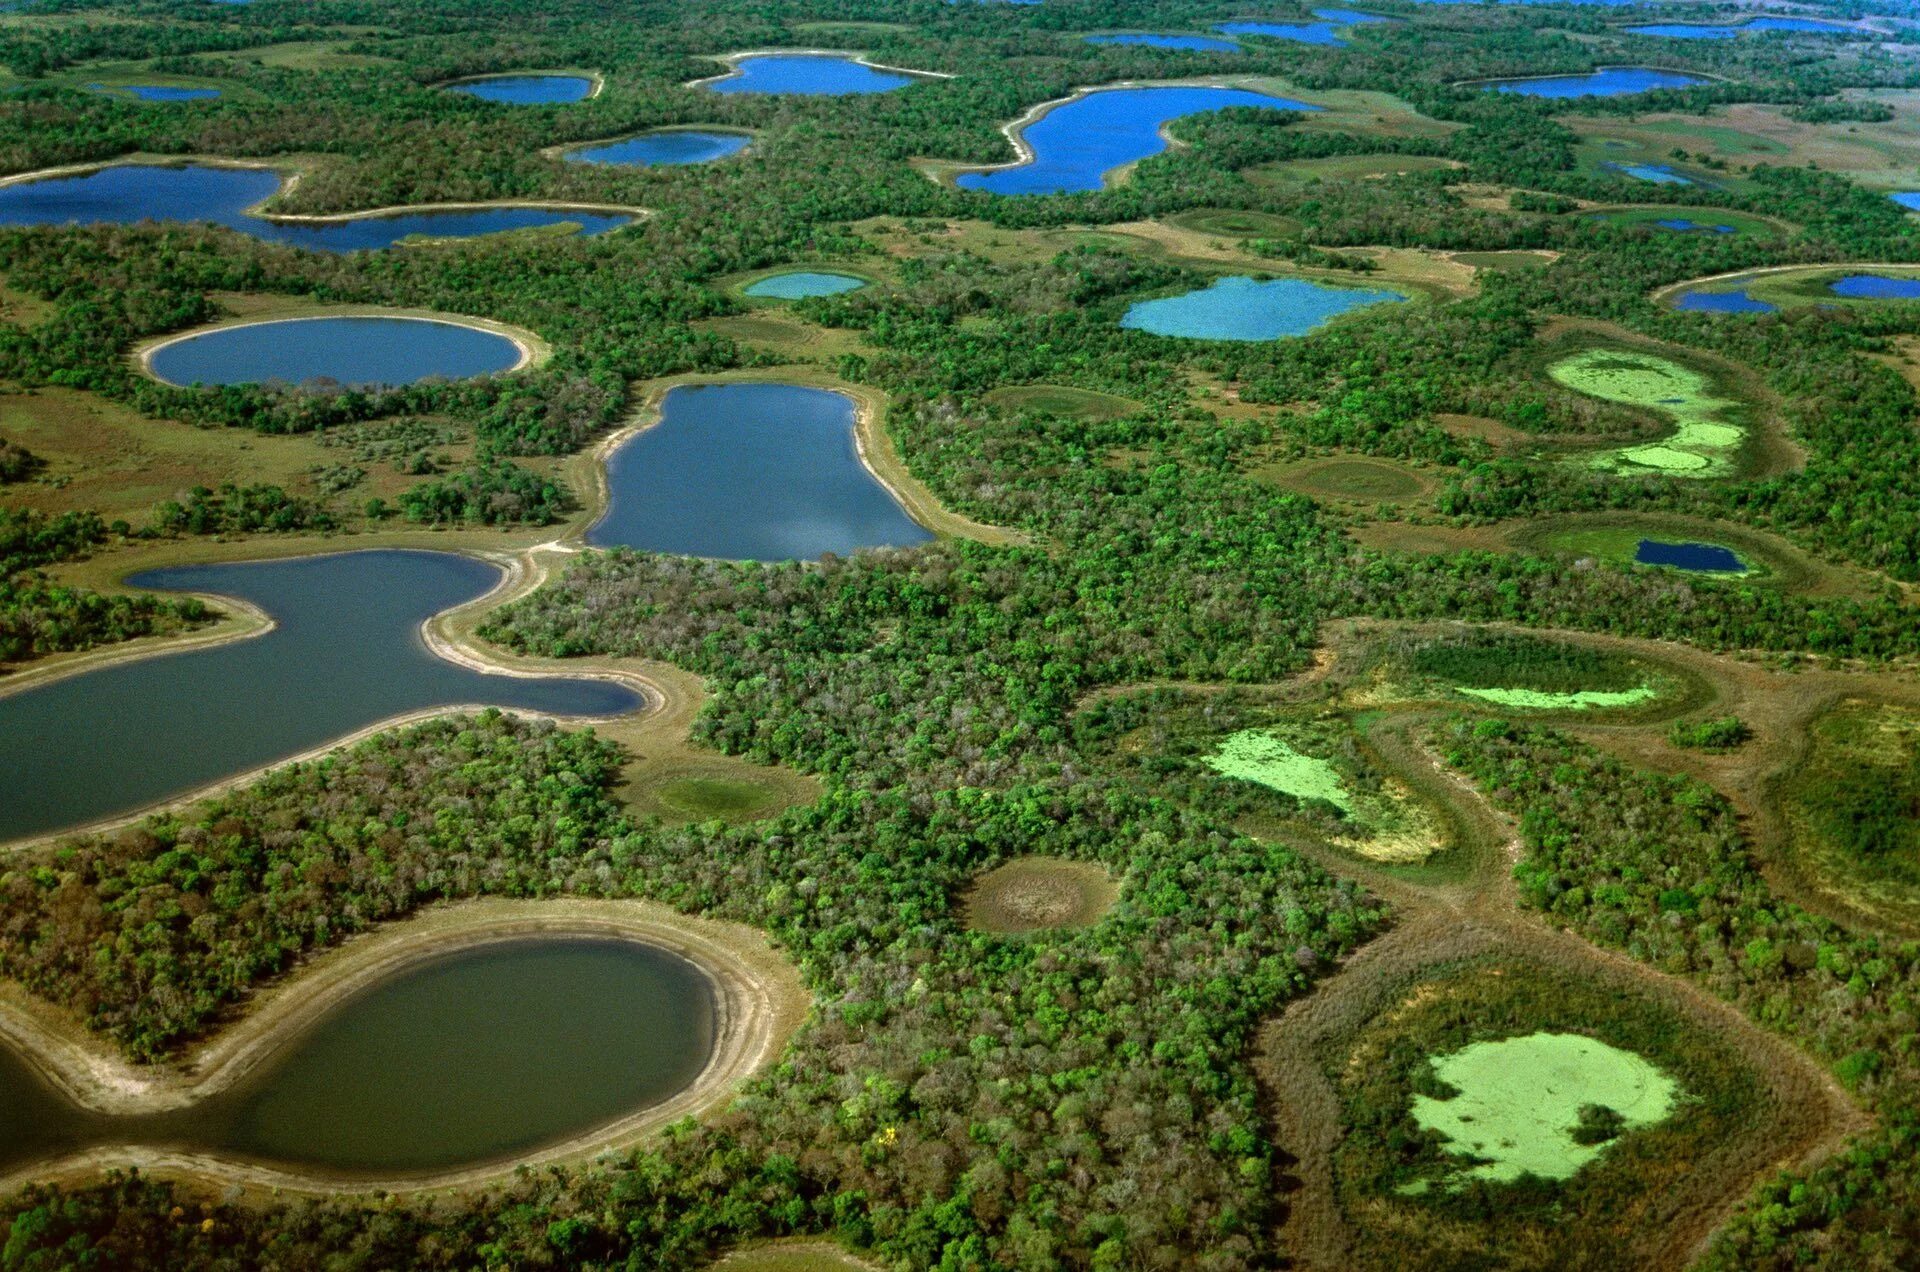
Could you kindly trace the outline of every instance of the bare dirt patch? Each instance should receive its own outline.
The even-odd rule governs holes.
[[[974,930],[1004,935],[1013,935],[1086,926],[1098,921],[1117,898],[1120,886],[1102,867],[1090,863],[1038,856],[1012,860],[978,877],[961,901],[965,924]]]

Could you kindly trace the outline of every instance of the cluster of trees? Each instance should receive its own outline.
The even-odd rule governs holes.
[[[333,516],[314,501],[290,495],[279,486],[267,484],[241,486],[227,481],[216,490],[195,485],[180,498],[163,501],[154,510],[150,529],[155,533],[171,535],[210,535],[266,531],[285,532],[305,529],[326,530],[338,525]]]
[[[176,630],[208,619],[207,607],[197,599],[108,595],[56,583],[45,576],[45,567],[86,555],[108,539],[108,529],[93,514],[63,514],[57,517],[0,506],[0,665]]]
[[[455,473],[408,489],[398,498],[400,509],[409,521],[431,524],[520,524],[543,525],[557,521],[576,504],[564,484],[556,479],[540,477],[511,461],[495,456],[484,456]]]

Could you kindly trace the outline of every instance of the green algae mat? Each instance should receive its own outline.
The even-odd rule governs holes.
[[[1461,1176],[1508,1183],[1526,1175],[1565,1180],[1600,1155],[1613,1135],[1593,1143],[1579,1133],[1583,1124],[1606,1123],[1614,1135],[1667,1119],[1675,1106],[1678,1084],[1652,1063],[1635,1054],[1580,1034],[1538,1033],[1532,1035],[1478,1043],[1432,1061],[1433,1076],[1459,1093],[1446,1099],[1416,1094],[1411,1114],[1420,1125],[1443,1135],[1448,1151],[1481,1159],[1457,1172]]]
[[[1334,766],[1324,759],[1302,753],[1267,730],[1244,730],[1228,737],[1207,764],[1222,775],[1256,782],[1301,800],[1319,799],[1349,813],[1354,811],[1354,801]]]
[[[1521,688],[1455,686],[1456,692],[1509,707],[1545,710],[1584,710],[1628,706],[1652,700],[1659,695],[1653,686],[1644,685],[1621,691],[1587,690],[1564,692],[1551,692]]]
[[[1662,441],[1625,447],[1605,452],[1589,461],[1598,468],[1627,472],[1649,470],[1679,477],[1711,477],[1729,471],[1746,436],[1746,428],[1727,419],[1740,404],[1712,396],[1710,377],[1664,357],[1633,350],[1589,349],[1553,362],[1548,375],[1564,387],[1595,398],[1661,413],[1674,421],[1677,431]]]

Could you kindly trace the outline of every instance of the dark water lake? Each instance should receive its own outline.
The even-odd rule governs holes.
[[[280,320],[220,328],[173,342],[155,350],[148,361],[156,377],[179,386],[329,380],[348,385],[387,386],[411,384],[430,377],[461,379],[510,370],[521,360],[519,346],[503,335],[451,322],[405,318],[365,317],[323,317]]]
[[[1098,45],[1139,46],[1176,50],[1211,52],[1236,52],[1241,47],[1232,41],[1194,35],[1143,33],[1110,33],[1083,36],[1085,42]]]
[[[817,271],[796,271],[788,273],[772,275],[756,281],[743,289],[743,294],[754,298],[793,300],[842,294],[868,286],[867,279],[845,274]]]
[[[1364,306],[1407,301],[1406,294],[1384,289],[1330,286],[1305,279],[1275,279],[1262,281],[1241,275],[1224,278],[1207,288],[1177,296],[1138,302],[1128,310],[1120,325],[1160,335],[1212,340],[1265,341],[1306,334],[1338,315]]]
[[[1920,299],[1920,278],[1862,274],[1842,277],[1830,284],[1829,289],[1833,294],[1844,297],[1866,299]]]
[[[862,547],[911,546],[930,541],[932,534],[914,521],[860,460],[855,441],[855,405],[843,394],[785,384],[726,384],[676,386],[663,399],[661,421],[625,441],[607,460],[610,507],[586,536],[597,547],[628,546],[648,551],[718,558],[754,560],[814,559],[826,553],[846,555]]]
[[[49,225],[153,221],[214,223],[261,239],[317,251],[338,252],[386,248],[414,235],[455,238],[566,224],[580,225],[582,234],[600,234],[630,223],[631,215],[566,209],[503,207],[412,212],[320,222],[278,221],[251,214],[248,210],[274,194],[283,183],[280,175],[270,170],[193,165],[118,164],[103,169],[0,186],[0,225]]]
[[[359,993],[280,1046],[237,1085],[185,1109],[144,1116],[106,1116],[76,1107],[9,1050],[0,1051],[0,1166],[13,1166],[91,1145],[136,1144],[200,1150],[340,1174],[422,1172],[497,1159],[586,1132],[676,1094],[700,1075],[715,1040],[714,996],[707,976],[684,958],[653,946],[610,939],[529,937],[428,958]]]
[[[1674,302],[1675,309],[1686,311],[1745,314],[1776,312],[1777,306],[1755,298],[1742,289],[1724,292],[1686,291],[1677,296]]]
[[[1637,563],[1670,567],[1688,571],[1726,573],[1744,573],[1748,568],[1732,550],[1720,545],[1694,542],[1670,542],[1642,538],[1638,543],[1634,559]]]
[[[1756,17],[1734,25],[1713,25],[1678,23],[1650,24],[1628,27],[1628,34],[1683,39],[1732,39],[1743,33],[1777,32],[1831,34],[1843,32],[1849,29],[1843,25],[1802,18]]]
[[[580,101],[590,96],[593,90],[593,80],[587,77],[552,75],[516,75],[491,77],[446,85],[448,91],[496,103],[518,105],[562,104]]]
[[[763,54],[738,59],[735,73],[703,85],[717,93],[819,95],[847,95],[889,92],[915,83],[917,77],[893,71],[879,70],[845,56],[821,54]]]
[[[1598,70],[1585,74],[1486,81],[1481,87],[1488,90],[1545,98],[1569,98],[1591,96],[1621,96],[1661,89],[1687,88],[1710,82],[1706,77],[1677,72],[1635,67],[1621,67]]]
[[[108,85],[94,83],[86,85],[89,90],[109,95],[126,94],[144,102],[179,102],[216,99],[222,95],[221,90],[207,87],[186,87],[167,85],[134,84]]]
[[[274,617],[278,624],[269,634],[220,646],[105,666],[0,699],[0,842],[118,816],[319,746],[398,714],[449,705],[489,705],[557,715],[605,716],[637,709],[644,700],[629,688],[605,681],[487,675],[441,659],[429,652],[419,631],[426,618],[485,594],[502,579],[500,567],[452,553],[380,550],[280,561],[148,570],[127,580],[133,586],[163,591],[205,591],[248,601]]]
[[[625,166],[676,166],[709,162],[740,153],[753,139],[746,133],[689,129],[662,129],[611,142],[580,147],[564,152],[564,158],[572,162]]]
[[[1305,111],[1321,109],[1307,103],[1245,90],[1200,86],[1155,86],[1098,90],[1054,107],[1019,131],[1033,157],[1025,163],[984,172],[963,173],[955,179],[958,187],[1005,195],[1028,195],[1101,189],[1108,172],[1165,150],[1168,145],[1160,130],[1180,117],[1234,107]]]

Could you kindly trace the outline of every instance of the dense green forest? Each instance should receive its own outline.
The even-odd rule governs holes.
[[[38,450],[0,435],[0,665],[186,629],[210,619],[199,601],[120,595],[66,581],[87,557],[252,537],[346,538],[560,524],[594,496],[552,473],[632,415],[652,381],[788,365],[883,395],[891,445],[945,508],[1020,536],[762,565],[618,550],[570,555],[542,587],[487,617],[480,636],[522,656],[656,658],[705,680],[694,745],[820,778],[822,798],[759,823],[664,825],[621,802],[621,748],[597,735],[487,712],[394,729],[187,808],[17,851],[0,864],[0,972],[146,1064],[180,1056],[309,954],[433,903],[483,895],[639,897],[765,929],[799,967],[816,1007],[788,1050],[727,1108],[617,1157],[523,1174],[456,1198],[228,1198],[136,1175],[31,1187],[0,1201],[0,1268],[699,1267],[743,1239],[825,1233],[889,1268],[1253,1270],[1287,1258],[1292,1161],[1249,1060],[1259,1029],[1404,916],[1319,850],[1351,829],[1334,810],[1216,775],[1201,760],[1226,733],[1284,722],[1371,797],[1390,770],[1355,718],[1291,691],[1337,622],[1500,624],[1680,644],[1755,662],[1908,678],[1920,648],[1920,437],[1904,341],[1920,332],[1914,303],[1725,315],[1676,310],[1654,294],[1686,280],[1780,265],[1920,261],[1912,216],[1828,155],[1913,107],[1915,45],[1867,34],[1665,42],[1630,34],[1611,5],[1384,5],[1337,48],[1254,38],[1230,54],[1085,44],[1088,31],[1204,31],[1244,8],[1199,0],[622,2],[35,0],[0,23],[0,174],[142,156],[253,159],[298,174],[270,210],[308,216],[437,202],[548,200],[647,209],[630,227],[591,237],[531,232],[331,256],[208,225],[0,226],[0,393],[56,387],[255,445],[317,440],[334,457],[307,490],[249,477],[184,484],[138,523],[12,506],[17,491],[60,492]],[[1515,882],[1527,913],[1720,998],[1819,1061],[1866,1110],[1865,1130],[1816,1166],[1762,1184],[1710,1241],[1705,1267],[1897,1268],[1920,1258],[1920,1108],[1914,1101],[1920,944],[1818,915],[1774,886],[1736,803],[1704,781],[1621,761],[1555,723],[1422,716],[1417,739],[1517,829]],[[172,387],[141,372],[130,349],[245,308],[237,299],[439,310],[536,331],[552,355],[519,374],[397,388]],[[1175,122],[1175,145],[1099,192],[1008,198],[952,187],[916,165],[1009,161],[1005,121],[1089,84],[1253,76],[1329,105],[1325,113],[1234,109]],[[1717,480],[1613,473],[1568,457],[1662,433],[1662,420],[1568,390],[1542,373],[1542,346],[1570,331],[1724,365],[1764,461]],[[1417,299],[1286,342],[1186,342],[1121,327],[1129,305],[1241,271],[1410,280]],[[1689,576],[1500,542],[1501,527],[1597,513],[1685,518],[1772,536],[1854,583],[1821,588]],[[1656,661],[1512,633],[1378,641],[1383,664],[1437,684],[1629,691]],[[1101,864],[1124,888],[1099,924],[1009,941],[968,929],[957,899],[980,870],[1036,854]],[[948,76],[875,96],[792,98],[689,90],[733,50],[819,45]],[[1381,1026],[1387,1065],[1354,1098],[1342,1178],[1380,1189],[1439,1174],[1434,1145],[1405,1136],[1403,1106],[1424,1080],[1413,1042]],[[1823,806],[1823,831],[1912,878],[1912,766],[1878,769]],[[1365,517],[1285,488],[1269,467],[1337,452],[1393,461],[1433,483],[1425,500]],[[751,131],[743,155],[680,169],[569,164],[554,148],[684,123]],[[1607,1207],[1626,1171],[1610,1166],[1568,1192],[1478,1190],[1456,1208],[1495,1213],[1484,1257],[1522,1267],[1560,1205]],[[1544,102],[1460,82],[1647,63],[1715,76],[1697,87]],[[437,88],[453,78],[533,68],[593,70],[602,91],[576,105],[503,108]],[[1657,155],[1723,181],[1634,183],[1594,161],[1647,115],[1717,113]],[[767,313],[736,290],[741,276],[793,263],[860,268],[875,285]],[[1477,1012],[1422,1025],[1451,1044],[1551,1014],[1552,979],[1474,992]],[[1720,708],[1654,730],[1693,765],[1741,763],[1766,728]],[[1745,1090],[1692,1034],[1658,1044],[1718,1104],[1689,1114],[1710,1130]],[[1741,214],[1769,232],[1679,233],[1584,214],[1623,202],[1680,215]],[[103,74],[217,83],[219,100],[155,106],[88,89]],[[1214,210],[1259,215],[1259,235],[1151,239],[1113,229]],[[1138,409],[1071,414],[993,396],[1029,384],[1110,393]],[[1301,165],[1375,155],[1446,162],[1387,177],[1301,179]],[[1729,108],[1759,113],[1793,144],[1738,150]],[[1615,1037],[1652,1046],[1665,1018],[1623,1012]],[[1448,254],[1535,252],[1518,268],[1468,267]],[[389,498],[364,489],[372,467],[422,479]],[[1888,4],[1834,9],[1897,33]],[[1384,521],[1419,549],[1363,546]],[[1603,1010],[1568,989],[1562,1017]]]

